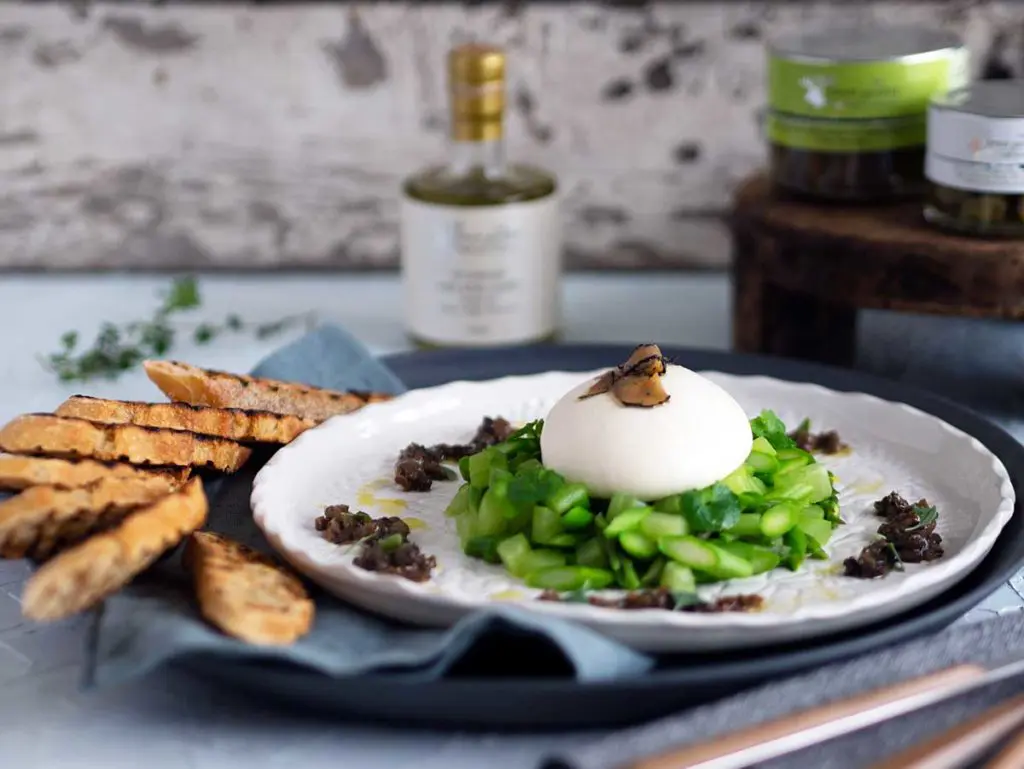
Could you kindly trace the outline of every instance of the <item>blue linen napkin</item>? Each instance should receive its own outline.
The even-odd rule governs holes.
[[[317,615],[313,631],[290,647],[270,648],[249,645],[225,636],[203,621],[196,609],[188,576],[177,552],[105,602],[97,616],[86,657],[85,687],[105,687],[138,677],[160,665],[192,655],[216,655],[241,661],[285,661],[337,677],[386,672],[423,680],[440,679],[471,654],[475,670],[487,665],[486,648],[495,648],[494,640],[512,640],[519,648],[535,651],[523,659],[546,659],[547,670],[530,671],[542,676],[553,671],[584,681],[608,680],[642,674],[653,666],[653,660],[577,624],[538,615],[509,605],[476,612],[446,630],[407,627],[359,610],[315,589]],[[321,387],[401,393],[405,388],[393,373],[371,356],[362,344],[340,328],[325,325],[275,353],[255,367],[254,375],[306,383]],[[252,520],[248,500],[252,479],[265,457],[256,457],[237,475],[206,485],[212,502],[207,527],[268,553],[270,548]],[[494,672],[500,672],[501,660],[494,659]]]

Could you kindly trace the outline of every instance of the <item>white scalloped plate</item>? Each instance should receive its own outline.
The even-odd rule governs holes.
[[[572,386],[601,372],[551,372],[482,382],[460,382],[424,389],[329,420],[277,452],[255,479],[251,500],[255,519],[274,547],[295,567],[343,600],[401,620],[428,625],[447,625],[471,611],[502,602],[581,622],[635,647],[656,652],[737,649],[816,636],[876,621],[923,603],[961,579],[986,556],[1013,512],[1015,494],[1003,464],[976,439],[923,411],[864,394],[836,392],[816,385],[703,371],[731,393],[751,416],[771,407],[791,426],[807,415],[819,429],[837,429],[854,450],[846,456],[821,458],[836,474],[844,525],[828,545],[829,561],[809,561],[796,573],[781,568],[763,576],[700,588],[702,596],[758,592],[766,601],[758,613],[693,614],[658,611],[621,611],[590,606],[535,601],[537,593],[496,566],[467,557],[460,551],[453,523],[442,515],[459,483],[436,483],[428,493],[404,493],[390,479],[396,454],[409,443],[465,442],[485,415],[524,421],[540,417]],[[946,555],[935,563],[914,565],[875,581],[842,577],[842,560],[860,551],[880,524],[871,511],[872,502],[893,489],[912,500],[925,497],[938,507]],[[354,547],[329,544],[312,525],[325,506],[344,502],[373,515],[399,515],[413,522],[412,538],[439,561],[432,580],[422,584],[353,567]]]

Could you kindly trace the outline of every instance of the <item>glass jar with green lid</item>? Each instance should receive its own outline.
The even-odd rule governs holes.
[[[1024,80],[980,81],[935,98],[929,108],[926,171],[929,187],[923,214],[927,220],[942,227],[969,234],[1024,237]]]
[[[826,200],[875,201],[922,193],[928,104],[931,97],[967,83],[969,65],[968,53],[957,34],[938,30],[892,26],[839,28],[782,38],[769,45],[766,133],[770,148],[770,173],[777,186],[791,192]]]

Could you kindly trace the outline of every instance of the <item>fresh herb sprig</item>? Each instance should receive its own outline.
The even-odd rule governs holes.
[[[147,358],[164,356],[173,348],[179,329],[171,323],[179,314],[199,307],[202,302],[198,284],[194,277],[189,276],[175,279],[169,289],[163,293],[161,303],[150,319],[119,325],[108,322],[102,324],[91,346],[83,350],[79,345],[80,335],[74,330],[61,335],[59,351],[43,357],[42,364],[63,382],[86,381],[102,378],[112,380],[137,366]],[[310,326],[315,319],[310,315],[298,315],[263,324],[246,324],[237,314],[229,314],[221,324],[204,322],[190,330],[195,344],[206,344],[224,333],[250,331],[260,340],[275,335],[303,322]]]
[[[936,506],[927,506],[913,505],[912,512],[917,515],[919,523],[906,529],[908,531],[915,531],[926,527],[936,523],[938,516],[938,512]]]

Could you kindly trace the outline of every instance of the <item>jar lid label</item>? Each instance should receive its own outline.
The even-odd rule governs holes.
[[[770,106],[777,111],[797,115],[837,119],[892,118],[926,113],[931,97],[965,84],[968,76],[968,55],[966,49],[949,49],[940,55],[904,60],[857,62],[833,62],[770,57],[768,68],[768,93]]]

